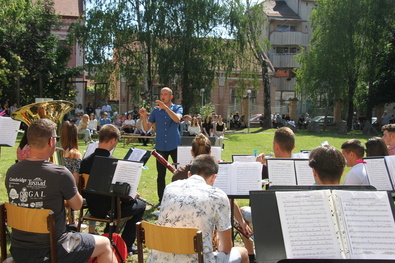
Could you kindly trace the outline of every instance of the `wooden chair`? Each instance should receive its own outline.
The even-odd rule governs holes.
[[[143,221],[136,224],[138,253],[138,262],[143,263],[143,244],[147,247],[158,251],[177,254],[197,254],[199,263],[203,263],[203,245],[202,232],[196,228],[180,228],[160,226]]]
[[[49,234],[50,238],[50,263],[57,263],[57,244],[55,228],[55,216],[52,210],[46,209],[36,209],[20,207],[9,203],[2,203],[0,206],[0,211],[1,223],[0,227],[1,243],[1,262],[14,262],[11,258],[7,258],[6,226],[8,226],[15,229],[27,232]]]
[[[109,218],[101,218],[92,216],[89,212],[89,207],[83,205],[80,211],[77,229],[78,233],[79,232],[81,228],[81,224],[86,220],[92,221],[105,222],[109,224],[111,223],[111,219]],[[120,228],[123,223],[131,219],[134,216],[122,217],[121,216],[121,199],[120,197],[116,197],[116,215],[114,215],[114,217],[113,221],[116,227],[114,232],[118,233],[120,232]],[[89,179],[89,174],[82,174],[80,178],[79,184],[79,188],[81,192],[85,189]],[[84,212],[84,208],[88,210],[87,212]]]

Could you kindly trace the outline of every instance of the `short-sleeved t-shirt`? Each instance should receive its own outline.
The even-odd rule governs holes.
[[[68,200],[75,196],[77,192],[77,188],[75,184],[74,178],[70,171],[65,167],[46,161],[34,161],[24,160],[11,166],[7,172],[5,183],[7,190],[10,203],[23,207],[41,209],[51,209],[55,214],[56,235],[58,240],[66,234],[66,230],[64,200]],[[48,234],[27,234],[14,230],[12,236],[11,243],[13,247],[33,248],[43,248],[48,246],[49,240]]]
[[[206,184],[205,180],[200,175],[194,175],[185,180],[179,180],[168,185],[165,190],[161,205],[161,211],[158,220],[156,224],[171,227],[195,227],[201,230],[203,235],[203,244],[204,262],[215,262],[212,244],[214,226],[219,231],[224,231],[231,228],[230,217],[230,205],[227,195],[220,189]],[[196,262],[198,256],[194,255],[186,255],[166,253],[153,250],[149,258],[149,262]]]

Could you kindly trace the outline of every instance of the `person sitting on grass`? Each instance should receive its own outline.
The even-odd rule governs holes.
[[[318,185],[339,185],[341,177],[343,173],[346,162],[344,156],[339,150],[334,147],[329,145],[316,147],[309,155],[309,165],[313,171],[315,182]]]
[[[344,156],[346,160],[347,167],[353,167],[347,174],[343,183],[345,185],[369,185],[369,183],[365,169],[362,159],[364,155],[364,146],[359,140],[355,139],[350,139],[342,144],[341,148]]]

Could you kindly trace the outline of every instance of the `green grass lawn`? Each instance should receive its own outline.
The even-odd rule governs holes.
[[[222,155],[222,159],[226,161],[232,161],[232,154],[253,154],[255,149],[260,153],[272,154],[272,142],[275,129],[271,129],[263,130],[259,128],[252,128],[251,133],[247,134],[247,129],[236,131],[238,132],[230,131],[226,133],[227,140],[224,141],[225,146]],[[351,138],[356,138],[365,143],[367,139],[371,137],[356,133],[348,135],[337,135],[332,132],[324,132],[318,135],[310,134],[305,130],[301,130],[296,135],[296,147],[293,153],[300,152],[300,150],[311,150],[320,145],[325,141],[339,149],[342,143]],[[148,170],[143,170],[138,191],[142,197],[155,204],[158,202],[156,187],[156,159],[152,156],[147,163]],[[5,175],[9,167],[16,162],[16,149],[21,137],[20,134],[14,147],[1,147],[0,164],[0,174],[1,182],[4,182]],[[114,157],[123,159],[130,147],[123,147],[123,143],[121,140],[118,144],[114,152]],[[145,220],[154,221],[157,217],[151,214],[156,210],[147,205],[147,211],[145,215]],[[8,201],[6,190],[3,183],[0,189],[0,202]],[[131,146],[153,151],[154,146],[142,146],[142,143],[134,142]],[[79,145],[82,154],[87,147],[81,139]],[[248,205],[248,200],[238,200],[239,206]],[[167,175],[167,183],[171,182],[171,174],[168,170]],[[135,255],[127,261],[132,263],[135,259]],[[350,170],[346,169],[345,173]]]
[[[247,134],[247,129],[235,132],[231,131],[226,133],[227,140],[224,141],[225,146],[221,156],[224,161],[232,161],[232,154],[253,154],[255,149],[260,153],[272,154],[272,142],[275,129],[263,130],[259,128],[252,128],[250,134]],[[304,150],[311,150],[325,141],[339,149],[342,143],[347,140],[353,138],[359,139],[364,143],[369,136],[365,136],[361,134],[343,135],[329,134],[310,134],[305,130],[301,130],[296,135],[296,147],[294,153]],[[152,156],[147,163],[148,170],[143,170],[141,179],[138,190],[142,197],[154,203],[158,202],[156,187],[156,159]],[[8,168],[15,163],[16,155],[16,149],[21,137],[20,134],[14,147],[1,146],[0,167],[0,173],[1,181],[4,182],[5,175]],[[126,154],[129,148],[123,146],[123,142],[119,142],[114,152],[114,157],[122,159]],[[6,201],[7,197],[4,185],[0,189],[0,201]],[[154,146],[142,146],[141,143],[135,142],[132,146],[153,151]],[[80,140],[79,146],[82,154],[87,146]],[[167,174],[167,184],[171,179],[171,175],[169,171]],[[241,204],[248,203],[240,199]]]

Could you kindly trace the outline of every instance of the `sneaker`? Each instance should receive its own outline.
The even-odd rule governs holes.
[[[156,211],[151,214],[157,217],[159,217],[160,211]]]
[[[128,247],[128,251],[129,255],[138,254],[138,250],[136,246],[131,246],[133,247]]]

